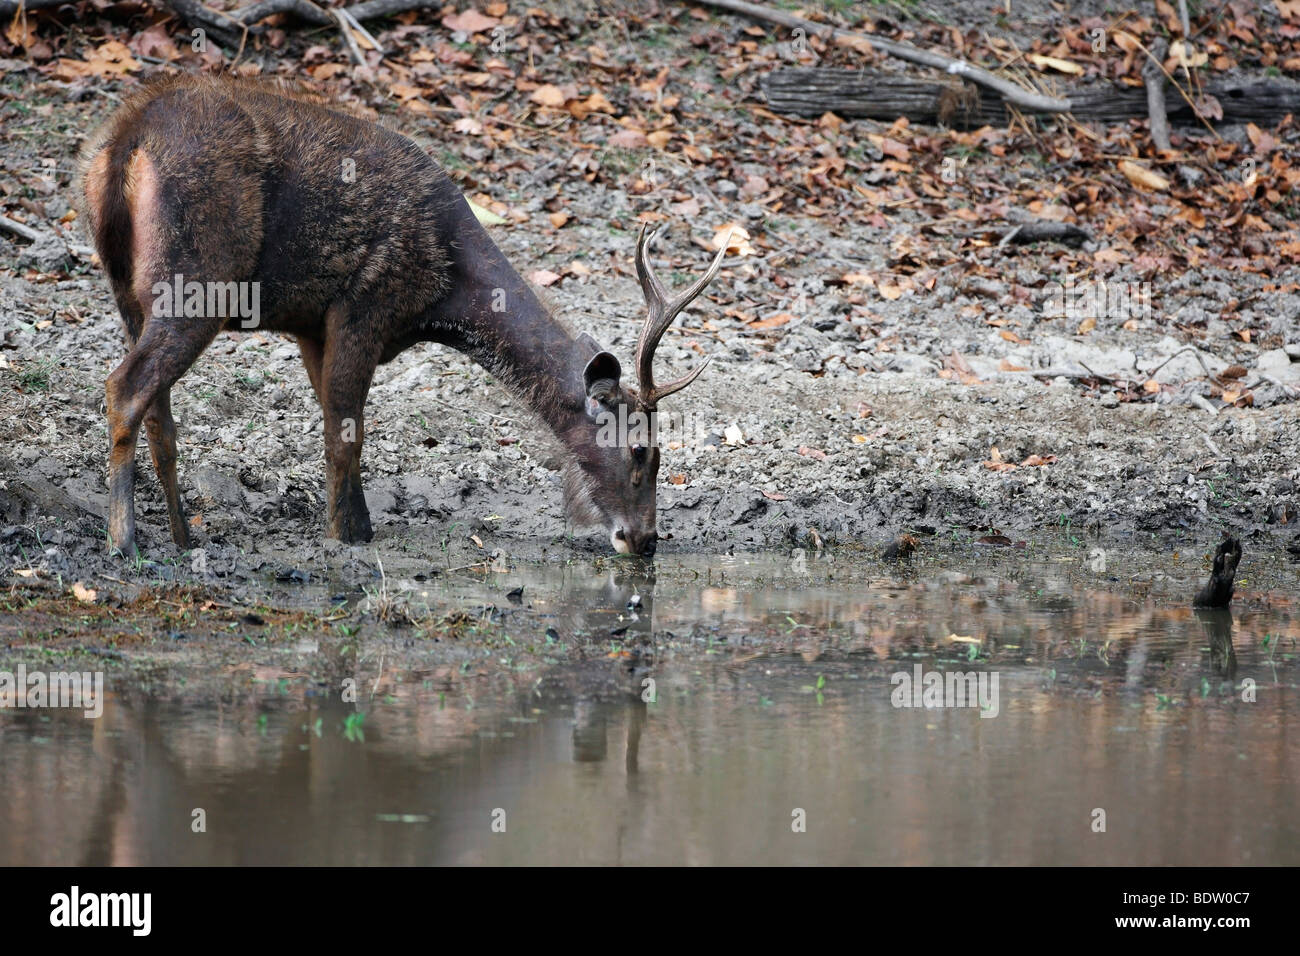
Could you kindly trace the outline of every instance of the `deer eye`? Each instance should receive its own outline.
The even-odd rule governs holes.
[[[646,447],[641,445],[633,445],[631,450],[634,461],[642,465],[645,462],[647,453]]]

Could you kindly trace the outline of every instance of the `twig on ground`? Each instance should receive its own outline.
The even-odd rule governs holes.
[[[999,249],[1010,243],[1021,244],[1045,240],[1056,240],[1071,245],[1079,245],[1092,239],[1090,233],[1082,228],[1073,224],[1048,220],[1017,224],[999,243]]]
[[[350,54],[359,67],[368,69],[364,54],[352,32],[348,17],[343,13],[341,8],[331,8],[330,12],[336,21]]]
[[[1137,368],[1138,373],[1144,375],[1149,379],[1157,372],[1175,358],[1189,351],[1193,353],[1204,370],[1207,377],[1213,378],[1214,374],[1209,369],[1200,353],[1200,350],[1194,346],[1186,346],[1176,352],[1153,368],[1145,372],[1139,368]]]
[[[382,58],[386,53],[376,38],[364,27],[360,23],[350,11],[346,8],[341,7],[336,9],[338,14],[346,19],[351,28],[361,35]]]
[[[69,252],[79,258],[88,259],[94,254],[94,250],[87,246],[71,242],[53,232],[38,230],[4,216],[0,216],[0,229],[8,232],[33,242],[53,240],[62,243]]]

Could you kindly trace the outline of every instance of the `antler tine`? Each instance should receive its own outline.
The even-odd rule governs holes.
[[[646,404],[652,404],[654,387],[652,365],[654,352],[666,326],[660,327],[665,311],[666,292],[650,267],[648,251],[650,243],[658,233],[658,227],[650,228],[648,224],[643,224],[636,251],[636,268],[647,306],[647,315],[638,339],[635,360],[641,392]]]
[[[653,396],[653,401],[646,403],[652,406],[667,396],[683,389],[694,381],[705,369],[711,361],[712,356],[706,356],[694,369],[685,375],[663,386],[654,387]]]
[[[638,242],[636,257],[637,272],[647,303],[648,315],[638,340],[636,362],[643,403],[652,407],[662,398],[686,387],[700,374],[708,363],[708,358],[690,373],[662,387],[655,387],[653,376],[653,358],[660,340],[667,329],[686,306],[700,295],[717,274],[725,257],[729,242],[725,241],[706,272],[680,295],[668,300],[663,286],[654,274],[648,256],[649,246],[658,233],[658,228],[652,230],[644,225]]]
[[[654,275],[648,259],[648,249],[650,244],[658,234],[659,227],[650,228],[648,223],[643,225],[637,244],[636,255],[636,267],[638,276],[649,310],[653,313],[664,306],[665,292],[662,285]]]

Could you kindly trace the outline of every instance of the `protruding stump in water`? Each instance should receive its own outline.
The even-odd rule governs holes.
[[[1205,586],[1198,591],[1193,602],[1193,607],[1216,608],[1227,607],[1233,595],[1235,574],[1242,552],[1240,542],[1230,536],[1222,542],[1216,551],[1211,575]]]

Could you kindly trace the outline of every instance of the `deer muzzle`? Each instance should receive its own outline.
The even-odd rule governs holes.
[[[648,557],[653,557],[657,547],[658,533],[653,529],[643,532],[620,527],[616,527],[611,533],[611,542],[617,553]]]

